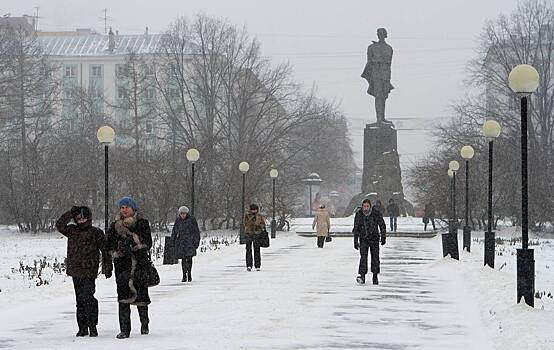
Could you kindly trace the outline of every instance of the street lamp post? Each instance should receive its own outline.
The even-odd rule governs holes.
[[[246,180],[246,175],[250,168],[249,163],[248,163],[244,161],[239,164],[239,169],[242,174],[242,190],[241,213],[241,222],[239,240],[239,244],[245,244],[244,218],[245,216],[245,202]]]
[[[277,169],[271,169],[270,172],[270,177],[272,180],[272,211],[271,234],[271,238],[276,238],[276,180],[279,174]]]
[[[534,307],[535,264],[534,257],[534,250],[528,248],[528,178],[527,157],[528,153],[527,130],[527,113],[528,97],[539,87],[539,75],[536,69],[529,65],[517,65],[510,73],[508,78],[510,88],[520,96],[521,102],[521,152],[522,200],[521,204],[522,210],[522,248],[517,250],[517,302],[520,303],[522,296],[528,305]]]
[[[452,179],[454,176],[454,172],[449,168],[447,173],[450,179],[449,182],[450,187],[449,192],[449,212],[448,217],[449,215],[448,226],[449,228],[448,233],[442,233],[442,238],[443,258],[450,254],[452,257],[451,248],[451,244],[452,228],[451,230],[452,222],[452,218],[451,220],[453,208],[452,206],[453,202]]]
[[[450,237],[450,254],[453,259],[459,260],[458,239],[458,223],[456,209],[456,174],[460,167],[459,162],[454,160],[449,163],[449,168],[452,172],[452,217],[451,222],[449,227]]]
[[[104,160],[105,184],[104,182],[105,188],[104,219],[104,227],[106,234],[109,228],[109,145],[112,144],[115,138],[115,131],[109,126],[103,126],[98,129],[97,134],[97,138],[100,144],[104,146]],[[104,267],[102,263],[102,270],[104,270]],[[104,273],[104,271],[101,272]]]
[[[195,212],[195,164],[199,159],[200,155],[198,150],[194,148],[190,148],[186,153],[186,157],[187,159],[191,164],[191,216],[193,216],[194,218]]]
[[[465,161],[465,225],[463,229],[463,247],[467,252],[471,252],[471,228],[469,224],[469,161],[473,158],[474,154],[474,150],[471,146],[467,145],[462,148],[460,153],[462,157]]]
[[[495,233],[493,230],[493,216],[492,207],[493,185],[493,150],[494,140],[501,134],[501,126],[496,120],[487,120],[483,126],[483,134],[488,140],[488,201],[488,220],[487,231],[485,232],[484,253],[484,264],[494,268],[495,262]]]

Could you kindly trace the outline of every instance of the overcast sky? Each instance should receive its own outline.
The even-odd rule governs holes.
[[[123,34],[142,33],[147,25],[151,33],[163,31],[169,23],[178,16],[193,16],[198,13],[227,18],[233,23],[246,26],[262,42],[262,51],[276,62],[288,60],[293,64],[295,77],[308,88],[315,84],[322,96],[340,103],[342,109],[350,121],[350,131],[359,167],[361,163],[364,124],[375,120],[373,101],[366,93],[367,83],[360,76],[364,66],[366,48],[376,37],[377,27],[385,27],[389,33],[388,41],[394,50],[392,73],[392,82],[395,87],[387,101],[387,118],[446,118],[450,112],[450,105],[466,93],[463,83],[466,64],[474,55],[476,40],[486,20],[496,18],[499,14],[512,12],[517,4],[517,0],[353,0],[333,1],[311,0],[166,0],[148,1],[126,0],[109,1],[105,0],[1,0],[0,14],[10,13],[14,16],[35,13],[35,6],[39,6],[39,30],[72,30],[76,28],[91,27],[104,32],[103,9],[107,8],[108,24]],[[399,131],[399,148],[403,169],[428,149],[425,131]],[[396,121],[398,128],[417,126],[421,123]]]

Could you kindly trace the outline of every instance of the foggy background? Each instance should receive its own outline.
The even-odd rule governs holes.
[[[366,123],[375,121],[373,98],[366,94],[367,84],[360,76],[364,66],[366,48],[376,37],[377,27],[385,27],[389,34],[388,42],[393,48],[392,83],[395,87],[387,101],[387,118],[394,121],[398,129],[415,129],[399,131],[398,142],[403,170],[428,150],[427,133],[435,121],[449,117],[451,103],[465,94],[464,82],[466,63],[473,57],[477,38],[485,21],[513,11],[517,0],[431,0],[409,1],[392,0],[384,1],[349,1],[285,0],[277,1],[244,0],[146,1],[124,0],[113,1],[49,0],[4,0],[0,6],[0,16],[9,13],[13,16],[34,15],[39,6],[39,29],[44,31],[69,30],[89,27],[103,33],[105,24],[104,17],[106,8],[107,25],[123,34],[140,34],[148,25],[150,33],[160,33],[178,16],[192,17],[198,13],[227,18],[232,23],[246,26],[251,34],[262,42],[262,52],[276,62],[289,60],[294,66],[294,77],[308,89],[316,85],[320,96],[338,102],[350,122],[350,131],[357,164],[361,169],[362,161],[363,129]]]

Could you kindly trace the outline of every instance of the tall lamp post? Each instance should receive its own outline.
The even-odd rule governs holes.
[[[471,252],[471,228],[469,224],[469,161],[474,157],[474,150],[472,146],[467,145],[462,147],[460,152],[462,157],[465,161],[465,225],[463,229],[463,247],[467,252]]]
[[[453,210],[452,206],[453,202],[452,200],[453,196],[452,185],[452,179],[455,173],[450,169],[448,169],[447,173],[450,179],[450,183],[449,196],[450,194],[449,202],[450,200],[449,207],[449,219],[448,226],[449,228],[448,233],[442,233],[442,238],[443,258],[450,254],[452,258],[451,248],[451,244],[452,228],[451,230],[452,222],[452,218],[451,220]]]
[[[458,223],[456,209],[456,174],[460,167],[459,162],[454,160],[449,162],[449,168],[452,172],[452,217],[450,227],[449,225],[451,247],[450,250],[451,257],[454,259],[459,260],[458,239]]]
[[[522,228],[522,248],[517,250],[517,302],[520,303],[522,296],[528,305],[534,307],[535,264],[534,257],[534,250],[528,248],[528,178],[527,157],[528,153],[527,130],[527,115],[528,97],[539,87],[539,75],[536,69],[529,65],[518,65],[510,72],[508,80],[510,88],[519,95],[521,102],[521,158],[522,194],[521,198],[522,216],[521,224]]]
[[[276,180],[279,174],[277,169],[271,169],[270,172],[270,177],[272,180],[272,211],[271,234],[271,238],[276,238]]]
[[[239,164],[239,169],[242,174],[242,190],[241,213],[241,224],[240,229],[239,244],[245,244],[244,218],[245,216],[245,202],[246,180],[246,175],[250,168],[249,164],[245,161],[244,161]]]
[[[98,129],[97,134],[97,138],[100,144],[104,146],[104,160],[105,184],[105,188],[104,219],[105,219],[104,226],[105,232],[107,233],[109,226],[109,145],[112,144],[115,138],[115,133],[114,129],[109,126],[103,126]],[[104,268],[103,263],[102,265],[102,271]],[[104,273],[104,271],[101,272]]]
[[[198,150],[194,148],[190,148],[186,153],[186,157],[187,159],[191,164],[191,216],[195,216],[195,163],[199,160],[200,154]]]
[[[493,216],[492,207],[493,185],[493,150],[494,140],[501,134],[501,126],[496,120],[487,120],[483,126],[483,134],[488,140],[488,200],[488,221],[487,230],[485,233],[484,264],[494,268],[495,262],[495,232],[493,232]]]

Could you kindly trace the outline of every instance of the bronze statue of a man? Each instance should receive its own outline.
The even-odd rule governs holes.
[[[378,123],[385,122],[385,103],[391,90],[394,88],[390,81],[391,79],[391,65],[393,53],[393,48],[384,41],[387,36],[387,31],[383,28],[378,28],[377,33],[379,41],[375,42],[368,46],[367,53],[367,62],[361,76],[369,82],[367,93],[375,97],[375,108]]]

